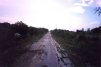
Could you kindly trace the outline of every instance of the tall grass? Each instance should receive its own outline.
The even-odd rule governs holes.
[[[82,30],[78,30],[75,32],[67,30],[62,30],[56,29],[51,31],[51,32],[53,36],[56,40],[56,41],[60,43],[62,48],[65,48],[63,49],[67,50],[68,53],[70,58],[71,59],[75,66],[76,67],[90,67],[88,66],[95,67],[100,67],[100,61],[101,63],[100,59],[100,55],[101,41],[101,26],[100,26],[98,27],[97,27],[93,29],[89,30],[89,29],[86,31]]]

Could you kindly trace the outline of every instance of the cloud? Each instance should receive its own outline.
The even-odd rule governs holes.
[[[86,11],[85,10],[82,6],[75,6],[70,9],[70,10],[75,13],[79,13],[82,14]]]
[[[95,1],[93,0],[85,0],[85,2],[89,5],[90,5]]]
[[[74,5],[85,7],[89,6],[95,1],[91,0],[81,0],[81,2],[79,3],[75,3]]]
[[[88,4],[84,3],[86,2],[82,0],[80,3],[76,3],[73,5],[80,6],[88,6]]]
[[[75,6],[72,6],[71,11],[75,13],[79,13],[82,14],[86,11],[84,7],[87,7],[91,5],[94,1],[92,0],[80,0],[80,2],[75,2],[73,5]]]
[[[93,0],[95,1],[97,5],[101,7],[101,0]]]

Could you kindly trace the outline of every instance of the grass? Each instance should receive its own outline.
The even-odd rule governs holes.
[[[90,67],[88,66],[95,67],[100,67],[100,53],[101,37],[101,27],[97,27],[99,28],[95,28],[93,29],[88,31],[78,30],[76,32],[65,30],[60,30],[58,29],[51,31],[51,33],[53,37],[60,45],[60,46],[68,52],[69,57],[73,63],[75,67]]]

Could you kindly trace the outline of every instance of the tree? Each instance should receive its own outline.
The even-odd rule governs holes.
[[[96,7],[95,9],[95,13],[99,14],[97,15],[100,16],[101,14],[101,7]]]
[[[18,33],[21,34],[22,37],[25,37],[27,35],[28,31],[28,26],[21,21],[16,22],[14,25],[13,23],[11,28],[13,29],[14,33]]]

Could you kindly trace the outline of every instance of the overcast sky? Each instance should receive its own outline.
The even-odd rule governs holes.
[[[50,29],[55,29],[56,27],[60,29],[74,30],[79,29],[86,28],[84,29],[91,28],[92,28],[100,25],[101,23],[101,17],[96,15],[94,9],[98,6],[100,6],[101,8],[101,0],[0,0],[0,22],[2,22],[6,21],[12,23],[16,22],[17,21],[22,21],[27,24],[31,26],[38,27],[44,27]]]

